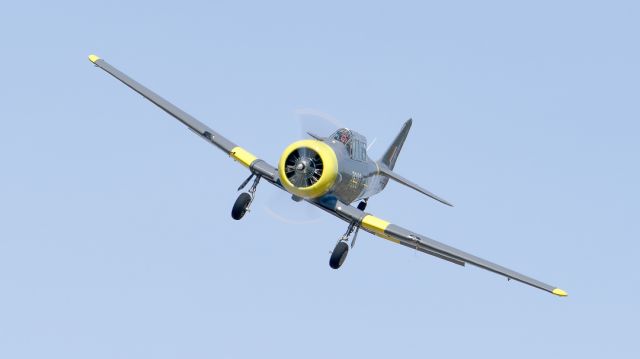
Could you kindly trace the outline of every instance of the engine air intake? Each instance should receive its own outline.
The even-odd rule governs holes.
[[[322,196],[331,190],[337,179],[338,167],[338,163],[336,155],[332,148],[324,142],[313,140],[303,140],[294,143],[287,147],[280,158],[279,167],[279,173],[281,182],[284,188],[291,193],[299,197],[306,198],[316,198]]]
[[[306,188],[311,186],[319,181],[322,175],[324,166],[320,155],[315,151],[309,148],[303,147],[291,153],[287,158],[285,164],[285,172],[288,179],[294,186],[301,188]]]

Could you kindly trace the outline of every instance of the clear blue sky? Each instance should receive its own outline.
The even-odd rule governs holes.
[[[371,4],[322,1],[319,5],[273,2],[180,2],[22,2],[5,3],[0,14],[1,64],[0,99],[0,358],[382,358],[467,357],[515,358],[566,357],[637,357],[639,218],[640,91],[638,2],[545,1],[528,4],[506,1]],[[341,271],[328,268],[329,252],[346,225],[311,209],[312,222],[275,220],[266,208],[280,196],[275,188],[261,184],[253,211],[241,223],[230,219],[230,209],[246,170],[86,60],[93,52],[272,164],[287,144],[301,137],[296,118],[303,112],[322,112],[378,141],[370,151],[377,158],[408,116],[415,124],[395,170],[457,204],[451,209],[394,183],[368,206],[372,213],[567,290],[569,298],[560,298],[473,267],[461,268],[363,233]],[[288,212],[306,211],[302,205],[281,200]]]

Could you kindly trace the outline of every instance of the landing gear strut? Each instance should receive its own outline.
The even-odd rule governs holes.
[[[249,208],[254,199],[257,186],[262,176],[258,175],[255,179],[253,183],[248,192],[244,192],[240,194],[235,202],[231,212],[232,219],[238,220],[242,219],[249,210]],[[241,185],[238,189],[239,191],[246,187],[249,182],[255,175],[251,174]]]
[[[360,226],[360,224],[356,222],[351,222],[346,232],[340,239],[336,245],[331,255],[329,263],[331,268],[335,269],[339,269],[342,265],[346,259],[349,249],[354,247]],[[368,199],[366,199],[358,204],[358,208],[362,211],[366,208]],[[348,244],[350,236],[356,231],[351,241],[351,245]]]

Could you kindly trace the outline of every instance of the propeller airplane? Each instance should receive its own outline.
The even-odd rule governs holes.
[[[349,251],[354,245],[360,229],[387,240],[436,257],[461,266],[470,264],[562,297],[568,295],[562,289],[555,287],[419,234],[365,212],[369,199],[384,190],[390,180],[404,185],[448,206],[452,206],[449,202],[394,172],[394,166],[412,125],[412,119],[407,121],[380,160],[372,160],[367,153],[367,141],[364,135],[343,127],[327,137],[309,132],[311,138],[295,142],[286,147],[280,158],[277,166],[272,165],[231,141],[95,55],[90,55],[89,60],[96,66],[105,71],[153,103],[186,126],[199,136],[219,149],[249,170],[251,175],[239,186],[238,191],[242,190],[253,180],[248,190],[240,194],[233,206],[231,213],[233,219],[240,220],[247,212],[255,197],[257,187],[261,179],[289,193],[296,202],[305,201],[335,216],[348,224],[347,230],[339,239],[330,257],[329,263],[332,269],[341,268]]]

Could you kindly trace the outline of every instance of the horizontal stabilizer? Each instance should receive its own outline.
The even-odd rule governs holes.
[[[379,164],[380,173],[384,175],[397,182],[409,187],[434,199],[446,205],[453,207],[451,203],[441,198],[427,190],[399,175],[388,168],[383,164]]]

